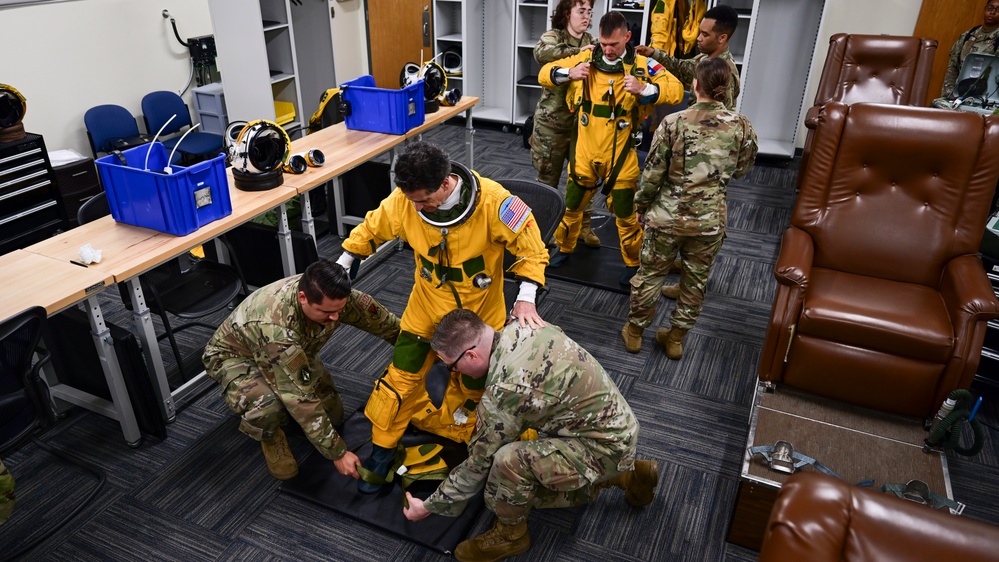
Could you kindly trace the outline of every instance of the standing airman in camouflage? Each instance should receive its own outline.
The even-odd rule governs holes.
[[[955,108],[953,102],[958,96],[955,89],[965,58],[971,53],[983,53],[995,55],[999,55],[999,0],[986,0],[983,24],[972,28],[964,33],[957,39],[952,47],[942,87],[941,97],[933,100],[930,105],[938,108],[951,109]],[[992,91],[993,86],[988,84],[985,91]]]
[[[725,61],[732,73],[732,77],[726,98],[722,100],[726,108],[733,110],[740,91],[740,80],[735,61],[729,49],[729,41],[738,24],[738,14],[731,6],[719,5],[706,11],[700,25],[696,43],[699,53],[690,59],[677,58],[660,49],[647,46],[636,46],[636,52],[649,57],[660,63],[689,89],[692,83],[697,63],[706,58],[717,57]],[[693,106],[696,101],[696,96],[690,94],[687,107]]]
[[[340,324],[349,324],[394,344],[399,332],[399,319],[367,294],[351,289],[347,272],[334,262],[322,259],[308,266],[304,274],[286,278],[260,288],[243,301],[221,325],[206,346],[203,359],[207,374],[221,385],[227,405],[242,418],[240,430],[261,444],[269,472],[277,479],[286,480],[297,476],[298,468],[281,426],[290,416],[301,426],[306,436],[321,454],[332,461],[341,474],[357,478],[358,457],[347,448],[334,428],[344,419],[341,397],[318,354]]]
[[[730,180],[745,175],[754,164],[758,146],[756,135],[747,117],[726,109],[718,99],[727,95],[731,73],[726,63],[718,58],[707,58],[698,63],[693,88],[698,100],[691,108],[666,117],[657,129],[635,199],[636,206],[645,226],[645,237],[640,256],[641,266],[631,281],[630,312],[621,333],[627,352],[637,353],[641,350],[642,334],[654,317],[660,293],[678,302],[670,317],[671,329],[657,329],[656,341],[665,348],[669,359],[681,359],[683,337],[693,327],[702,307],[711,267],[722,245],[727,220],[726,187]],[[681,259],[681,278],[678,286],[663,287],[665,276],[677,251]]]
[[[562,85],[543,89],[535,112],[531,143],[532,162],[538,173],[537,181],[558,189],[564,165],[569,156],[571,135],[576,122],[576,115],[569,111],[565,98],[567,86]],[[593,49],[594,37],[587,32],[592,16],[592,2],[588,0],[561,0],[551,16],[552,28],[543,34],[534,49],[535,60],[541,65],[574,55],[584,49]],[[589,247],[600,248],[601,241],[592,228],[592,201],[583,214],[582,225],[578,239]]]
[[[614,485],[624,490],[626,502],[639,507],[652,502],[658,480],[658,461],[635,460],[639,426],[633,412],[611,378],[591,355],[552,324],[535,331],[513,322],[497,332],[471,311],[458,309],[442,317],[430,343],[441,359],[468,376],[485,379],[485,390],[478,407],[477,425],[469,443],[469,457],[452,471],[446,481],[424,502],[407,494],[409,506],[403,513],[413,522],[432,514],[459,516],[469,499],[484,489],[485,505],[497,515],[497,522],[489,532],[458,544],[454,555],[461,561],[496,560],[524,552],[531,546],[526,521],[531,508],[575,507],[595,500],[600,489]],[[516,441],[527,428],[545,434],[540,440]]]

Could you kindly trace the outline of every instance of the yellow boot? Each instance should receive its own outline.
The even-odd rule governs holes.
[[[628,321],[625,324],[622,329],[622,338],[625,344],[626,351],[630,353],[638,353],[641,351],[642,341],[642,336],[644,329]]]
[[[266,461],[268,470],[275,479],[282,480],[288,480],[297,476],[299,471],[297,463],[290,449],[285,435],[282,429],[279,428],[270,440],[261,441],[262,450]]]
[[[601,241],[592,228],[591,224],[592,214],[592,209],[588,209],[583,212],[580,233],[577,239],[582,242],[587,246],[593,248],[601,248]]]
[[[672,300],[676,300],[679,296],[680,292],[679,284],[674,284],[672,285],[666,285],[662,286],[661,290],[661,294],[665,297]]]
[[[636,460],[633,470],[621,473],[609,480],[599,483],[597,488],[615,486],[625,491],[625,500],[631,505],[637,507],[645,506],[653,501],[658,481],[658,460]]]
[[[674,360],[678,360],[682,358],[683,349],[682,345],[684,337],[688,330],[674,327],[668,330],[664,328],[659,328],[656,333],[656,340],[665,350],[668,358]]]
[[[498,520],[490,530],[472,539],[466,540],[458,544],[454,552],[455,558],[462,562],[492,562],[526,552],[530,547],[530,538],[527,528],[527,523],[526,519],[515,525],[506,525]]]

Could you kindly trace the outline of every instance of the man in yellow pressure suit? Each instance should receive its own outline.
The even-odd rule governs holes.
[[[599,46],[544,65],[539,72],[539,83],[546,88],[569,83],[566,99],[570,109],[578,114],[575,135],[570,149],[569,176],[567,183],[565,216],[555,234],[559,251],[551,260],[551,267],[560,267],[574,250],[581,226],[582,214],[598,188],[608,197],[607,206],[615,215],[625,269],[618,282],[626,285],[638,267],[642,237],[633,202],[640,171],[633,135],[656,104],[678,104],[684,95],[682,84],[658,63],[636,53],[628,42],[631,37],[625,16],[612,10],[602,17],[599,24]]]
[[[430,349],[430,339],[439,320],[450,311],[460,307],[476,312],[487,324],[500,331],[507,319],[503,288],[503,260],[505,248],[517,258],[510,270],[522,283],[511,314],[523,326],[538,328],[545,326],[535,307],[536,290],[545,283],[544,271],[550,258],[531,210],[525,203],[498,184],[450,160],[442,148],[421,141],[410,145],[394,164],[395,179],[399,189],[394,191],[353,230],[343,245],[344,253],[337,262],[349,269],[355,259],[372,255],[379,245],[399,237],[413,247],[416,269],[415,284],[401,320],[401,329],[390,365],[375,385],[364,412],[372,423],[373,452],[362,466],[383,479],[396,455],[396,448],[408,424],[459,442],[467,442],[475,425],[475,410],[485,382],[461,375],[450,365],[451,377],[440,409],[431,404],[424,380],[437,356]],[[368,493],[378,492],[381,483],[359,480],[359,490]]]

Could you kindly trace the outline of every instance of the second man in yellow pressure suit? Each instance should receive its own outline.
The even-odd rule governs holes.
[[[415,284],[401,319],[401,332],[395,345],[392,363],[375,385],[364,412],[372,423],[373,454],[362,466],[384,478],[408,424],[459,442],[467,442],[475,424],[475,409],[483,390],[482,382],[453,371],[440,409],[431,404],[424,380],[437,356],[430,349],[430,339],[439,320],[450,311],[461,307],[475,312],[497,331],[505,325],[507,317],[503,288],[503,250],[509,250],[517,259],[510,270],[522,283],[511,315],[524,326],[544,327],[535,307],[535,291],[545,283],[544,271],[550,259],[530,207],[496,183],[450,160],[447,154],[435,145],[419,142],[411,144],[395,163],[395,177],[398,187],[351,232],[338,263],[349,268],[355,257],[368,257],[382,244],[398,237],[412,246],[415,260]],[[381,486],[361,480],[358,488],[363,492],[376,492]]]
[[[626,19],[621,13],[612,11],[602,17],[599,24],[599,46],[544,65],[539,72],[539,83],[547,88],[569,83],[566,99],[570,109],[577,113],[577,122],[570,157],[566,196],[566,213],[556,233],[559,252],[551,259],[551,267],[560,267],[575,248],[581,225],[582,213],[598,189],[608,197],[607,206],[615,215],[625,270],[619,281],[625,285],[638,267],[642,236],[633,202],[640,171],[633,135],[655,104],[678,104],[684,95],[683,85],[658,63],[636,53],[628,42],[631,37]]]

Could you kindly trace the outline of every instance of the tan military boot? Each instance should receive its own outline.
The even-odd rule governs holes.
[[[592,210],[587,209],[583,212],[581,224],[581,228],[578,240],[583,242],[587,246],[593,248],[601,248],[601,241],[592,228],[591,222],[592,216]]]
[[[682,268],[680,263],[682,263],[680,258],[675,258],[668,269],[667,273],[680,273]]]
[[[680,292],[679,284],[674,284],[672,285],[666,285],[662,286],[661,290],[661,294],[665,297],[672,300],[676,300],[679,296]]]
[[[626,351],[630,353],[638,353],[641,351],[642,343],[642,336],[644,329],[628,321],[627,321],[623,327],[621,332],[623,340],[625,344]]]
[[[472,539],[466,540],[458,544],[454,552],[455,558],[462,562],[492,562],[526,552],[530,547],[530,538],[527,528],[526,520],[514,525],[506,525],[498,520],[490,530]]]
[[[621,473],[609,480],[597,484],[598,488],[615,486],[625,491],[625,500],[631,505],[637,507],[645,506],[653,501],[658,481],[658,460],[636,460],[633,470]]]
[[[290,449],[285,435],[282,429],[279,428],[271,439],[266,441],[261,441],[262,450],[266,461],[268,470],[275,479],[282,480],[288,480],[297,476],[299,472],[297,463]]]
[[[656,340],[665,350],[668,358],[674,360],[678,360],[682,358],[683,349],[682,345],[684,337],[688,330],[674,327],[668,330],[664,328],[657,329],[656,336]]]

